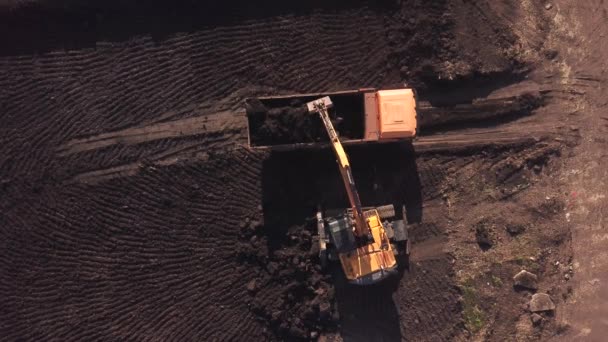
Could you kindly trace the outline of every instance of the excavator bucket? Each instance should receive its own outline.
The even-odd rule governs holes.
[[[333,108],[333,103],[328,95],[324,97],[310,102],[306,103],[309,114],[310,113],[317,113],[318,111],[319,106],[323,106],[329,110],[332,106]]]

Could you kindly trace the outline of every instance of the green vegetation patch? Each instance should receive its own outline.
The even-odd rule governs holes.
[[[476,291],[472,284],[466,284],[461,286],[463,294],[463,312],[464,322],[467,329],[472,333],[476,333],[482,329],[485,324],[485,315],[483,311],[479,305],[479,299]]]

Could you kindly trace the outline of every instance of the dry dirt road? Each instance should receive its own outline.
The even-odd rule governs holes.
[[[574,157],[570,159],[561,176],[570,186],[568,210],[564,219],[572,222],[573,232],[574,268],[575,272],[573,290],[573,295],[562,310],[558,312],[558,318],[569,326],[568,332],[560,339],[567,341],[605,341],[608,333],[608,235],[606,219],[608,212],[608,146],[606,138],[608,131],[608,110],[607,72],[608,44],[606,38],[608,34],[608,4],[602,0],[594,0],[581,2],[556,1],[553,19],[559,28],[555,31],[561,41],[564,70],[568,71],[563,80],[587,95],[577,105],[581,110],[575,115],[580,115],[581,143],[575,150]],[[587,78],[592,82],[582,84],[576,81],[582,77]]]

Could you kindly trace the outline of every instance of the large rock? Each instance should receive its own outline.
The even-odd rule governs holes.
[[[531,312],[538,312],[551,311],[555,310],[555,305],[552,301],[549,295],[544,293],[538,293],[533,295],[531,300],[529,306]]]
[[[513,277],[515,287],[526,288],[526,289],[537,290],[538,288],[538,277],[534,274],[525,270],[523,270],[517,274]]]
[[[543,317],[540,315],[536,313],[533,313],[531,316],[531,320],[534,326],[536,326],[542,323]]]

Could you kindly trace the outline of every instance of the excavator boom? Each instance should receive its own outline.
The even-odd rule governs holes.
[[[354,216],[355,228],[354,232],[357,237],[361,238],[370,237],[371,233],[366,223],[359,195],[356,188],[354,179],[347,155],[334,128],[328,113],[328,109],[333,106],[330,97],[324,97],[308,103],[308,108],[309,112],[315,112],[319,113],[321,119],[326,129],[338,162],[340,171]]]
[[[340,173],[350,202],[350,208],[345,211],[344,215],[335,216],[324,219],[320,208],[317,214],[317,219],[320,243],[320,256],[323,265],[324,256],[328,256],[325,241],[331,242],[332,251],[336,251],[346,277],[350,282],[361,285],[370,284],[381,280],[396,272],[398,251],[393,248],[393,243],[402,243],[408,239],[403,220],[392,220],[392,222],[382,222],[388,218],[395,218],[394,207],[390,205],[392,214],[381,216],[378,208],[363,209],[355,184],[348,158],[337,133],[331,121],[328,109],[334,105],[329,97],[326,96],[307,103],[309,113],[318,113],[326,129],[339,166]],[[403,113],[407,116],[407,103],[392,101],[398,105],[387,112],[398,115],[387,125],[387,133],[391,129],[402,132]],[[330,237],[327,241],[326,236]]]

